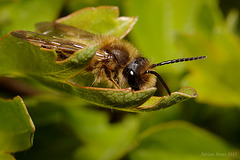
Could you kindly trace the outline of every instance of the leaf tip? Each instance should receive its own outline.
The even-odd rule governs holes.
[[[198,96],[197,92],[194,88],[185,86],[186,87],[181,88],[178,92],[173,92],[175,93],[179,93],[179,92],[184,94],[190,97],[194,98]]]
[[[17,38],[24,39],[28,38],[27,37],[27,35],[25,31],[21,30],[18,30],[10,32],[11,35]]]

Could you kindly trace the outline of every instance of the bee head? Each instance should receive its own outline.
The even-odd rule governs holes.
[[[197,57],[193,57],[176,59],[172,60],[164,61],[160,63],[154,64],[150,64],[148,60],[146,58],[140,57],[134,59],[124,68],[123,73],[124,78],[126,79],[130,87],[134,90],[139,90],[145,88],[142,86],[146,86],[147,83],[151,83],[151,79],[150,75],[155,75],[160,81],[164,87],[167,91],[170,96],[171,94],[171,93],[167,85],[158,73],[153,70],[155,67],[164,65],[168,64],[181,62],[188,61],[198,60],[206,58],[206,56],[201,56]]]
[[[149,62],[146,58],[140,57],[134,59],[124,68],[123,73],[124,78],[126,79],[130,87],[134,90],[138,90],[142,89],[142,85],[143,86],[148,82],[149,76],[144,73],[146,70],[146,66],[147,68],[150,64]]]

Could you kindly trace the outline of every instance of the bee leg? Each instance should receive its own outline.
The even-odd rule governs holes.
[[[107,77],[114,85],[117,89],[120,89],[120,87],[112,78],[111,73],[107,66],[105,65],[101,66],[104,68],[105,73]]]

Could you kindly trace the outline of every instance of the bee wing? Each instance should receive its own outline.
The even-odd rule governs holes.
[[[41,47],[42,48],[51,49],[56,51],[58,55],[58,59],[56,60],[63,60],[67,58],[72,54],[80,49],[82,49],[86,47],[86,45],[81,43],[76,42],[61,38],[57,37],[34,32],[21,30],[17,30],[10,33],[12,35],[16,37],[30,42]]]
[[[38,31],[46,35],[54,36],[62,38],[64,38],[77,41],[80,40],[86,40],[90,41],[94,39],[95,36],[96,35],[91,33],[75,27],[64,24],[59,23],[55,22],[40,22],[35,25]]]

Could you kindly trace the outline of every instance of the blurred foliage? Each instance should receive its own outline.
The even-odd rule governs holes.
[[[139,19],[129,36],[130,41],[135,44],[140,51],[153,62],[159,62],[165,60],[183,57],[203,55],[208,55],[207,59],[203,61],[165,66],[158,68],[158,72],[164,77],[172,91],[184,85],[195,87],[199,95],[197,101],[191,100],[161,111],[150,113],[134,114],[112,110],[103,110],[81,101],[49,90],[29,80],[19,79],[14,83],[9,80],[2,81],[0,93],[2,97],[10,97],[19,93],[23,98],[37,129],[34,140],[33,147],[27,151],[14,154],[17,160],[34,160],[97,159],[189,159],[239,159],[240,153],[240,129],[239,90],[240,90],[238,69],[240,52],[239,47],[239,25],[237,1],[197,0],[159,0],[142,1],[132,0],[125,1],[95,0],[83,1],[79,0],[46,2],[39,0],[29,1],[25,0],[19,1],[7,1],[0,1],[0,11],[1,15],[0,24],[0,33],[4,34],[15,29],[21,29],[32,30],[35,22],[51,20],[88,6],[105,5],[116,5],[120,7],[121,15],[128,16],[138,16]],[[23,15],[22,19],[17,17]]]
[[[25,150],[31,147],[33,143],[33,139],[34,135],[35,127],[27,111],[22,99],[20,97],[16,97],[12,100],[4,100],[0,99],[0,159],[13,159],[13,157],[11,157],[9,153],[17,152],[20,151]]]
[[[64,4],[64,0],[50,0],[52,1],[44,0],[0,0],[0,16],[1,14],[0,21],[0,37],[1,37],[5,34],[11,31],[19,29],[32,30],[34,29],[34,24],[41,21],[50,21],[56,19],[58,16],[60,11]],[[42,12],[40,11],[43,10]]]

